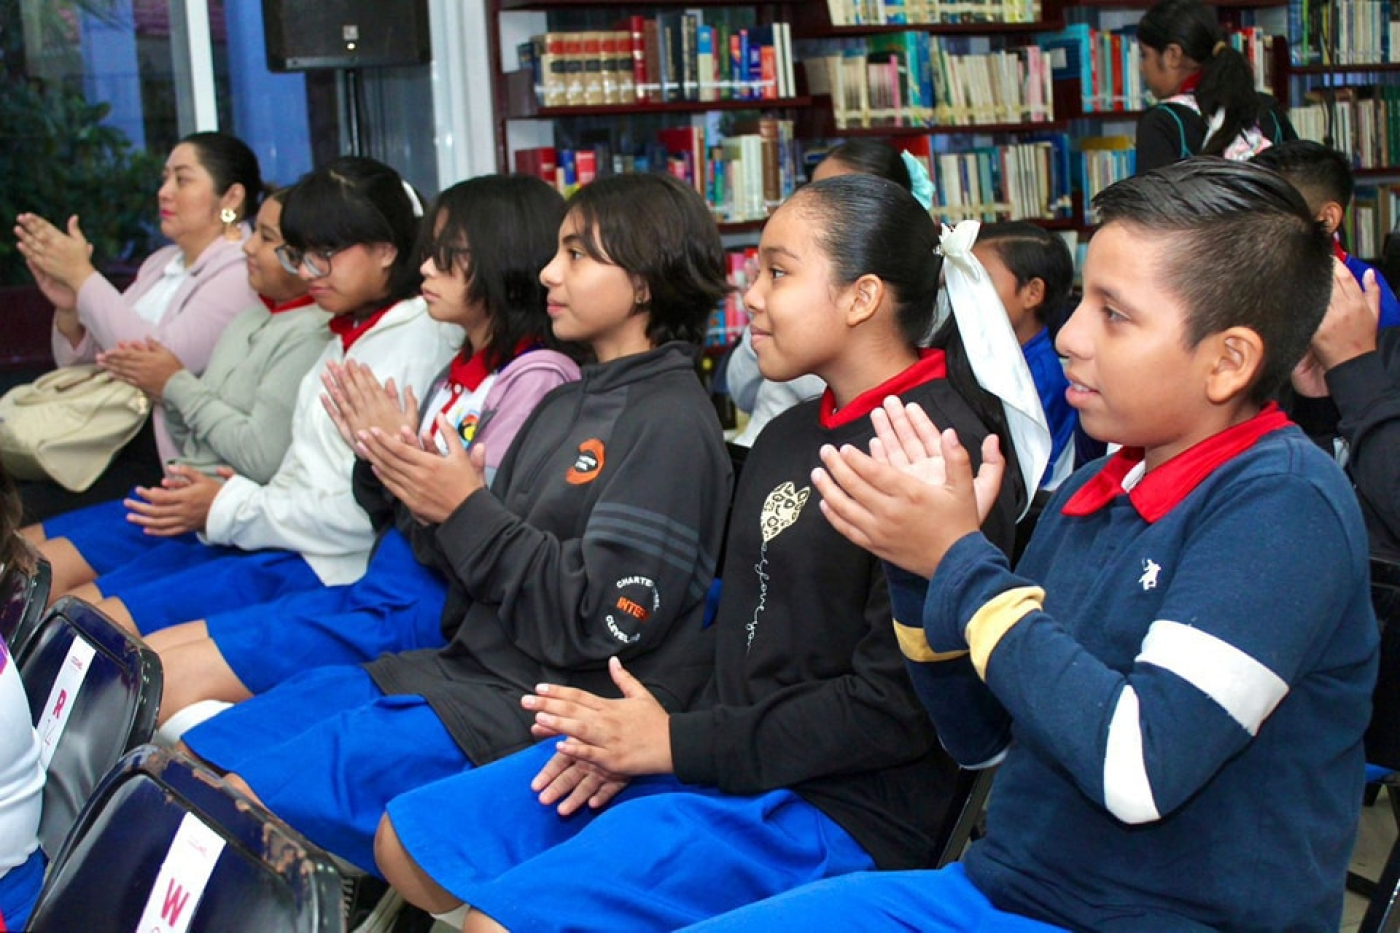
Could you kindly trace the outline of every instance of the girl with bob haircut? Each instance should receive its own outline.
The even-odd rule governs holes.
[[[556,388],[536,407],[486,485],[490,441],[438,455],[405,436],[374,427],[356,436],[387,490],[409,505],[412,490],[423,499],[409,510],[432,524],[451,589],[443,615],[447,646],[384,655],[367,664],[320,667],[298,675],[184,733],[185,745],[314,841],[362,869],[374,871],[374,832],[389,800],[426,783],[481,766],[531,744],[530,721],[517,698],[546,679],[613,695],[608,659],[622,656],[672,710],[686,708],[710,674],[703,615],[726,512],[732,471],[716,415],[695,372],[699,337],[726,285],[721,237],[699,194],[673,177],[623,174],[594,181],[574,194],[558,231],[554,255],[539,274],[555,339],[587,344],[597,362],[584,366],[581,379]]]
[[[283,245],[275,251],[283,267],[301,277],[314,301],[330,315],[331,340],[299,385],[292,423],[292,442],[276,473],[264,484],[222,469],[219,476],[192,475],[181,517],[161,530],[173,540],[152,535],[152,549],[74,592],[96,601],[113,618],[142,634],[304,590],[351,583],[364,573],[375,535],[370,519],[355,503],[350,482],[355,456],[320,401],[321,373],[331,364],[353,360],[371,368],[378,378],[421,394],[459,342],[459,329],[433,320],[420,296],[415,245],[418,233],[417,197],[393,169],[369,158],[344,157],[306,175],[288,194],[282,216]]]
[[[939,349],[919,348],[933,321],[941,265],[934,222],[907,190],[883,178],[853,174],[812,183],[797,192],[766,223],[759,249],[760,272],[745,296],[762,373],[775,381],[813,372],[828,385],[823,397],[798,404],[769,422],[745,460],[729,526],[721,599],[713,624],[714,676],[699,702],[678,711],[613,659],[614,700],[584,686],[549,679],[516,699],[541,743],[494,765],[443,779],[391,801],[375,846],[381,870],[407,900],[441,915],[471,907],[463,931],[589,929],[613,931],[675,929],[810,881],[846,873],[927,865],[939,856],[955,772],[905,673],[881,561],[839,535],[826,519],[810,481],[823,449],[869,443],[872,412],[890,395],[917,402],[979,441],[990,432],[967,397],[986,394],[950,360],[961,339],[951,324]],[[1015,516],[1010,488],[993,506],[986,532],[1009,549]]]
[[[240,702],[312,667],[365,663],[385,653],[442,647],[461,616],[460,594],[444,616],[452,560],[436,536],[444,513],[456,504],[439,499],[438,485],[396,484],[390,465],[376,458],[360,437],[377,428],[383,436],[416,439],[425,451],[446,452],[449,446],[485,445],[488,482],[530,413],[549,391],[580,376],[578,366],[553,337],[538,272],[553,254],[565,201],[553,188],[533,177],[488,175],[461,182],[442,193],[428,215],[421,244],[423,295],[432,318],[462,328],[467,338],[461,350],[435,380],[420,407],[412,391],[382,385],[369,368],[357,362],[329,363],[322,375],[322,401],[346,444],[358,450],[354,470],[356,500],[381,535],[365,576],[349,586],[319,588],[256,606],[243,607],[153,634],[149,642],[160,654],[167,679],[161,721],[202,700]],[[165,730],[174,737],[214,708],[200,705]]]

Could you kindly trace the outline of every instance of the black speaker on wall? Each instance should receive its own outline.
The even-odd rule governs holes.
[[[268,70],[277,72],[422,64],[432,60],[426,0],[262,0]]]

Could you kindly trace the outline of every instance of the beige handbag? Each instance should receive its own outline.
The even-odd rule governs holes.
[[[16,479],[52,480],[71,492],[81,492],[90,487],[107,467],[117,452],[139,432],[150,412],[151,402],[142,390],[118,380],[94,364],[68,366],[46,374],[31,384],[14,387],[0,399],[0,463]]]

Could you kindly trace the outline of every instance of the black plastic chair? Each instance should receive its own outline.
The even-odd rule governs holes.
[[[282,931],[286,933],[339,933],[344,930],[340,876],[330,857],[254,802],[229,788],[215,773],[174,751],[144,745],[125,756],[98,786],[51,867],[29,924],[32,931],[134,932],[147,910],[179,912],[180,928],[195,933]],[[190,822],[212,840],[202,893],[192,885],[187,871],[171,873],[166,860],[183,825],[188,833]]]
[[[933,868],[940,868],[958,861],[968,845],[975,837],[992,784],[996,767],[979,769],[960,768],[954,786],[953,803],[940,830],[940,851]]]
[[[0,633],[13,656],[17,657],[44,615],[51,589],[52,576],[50,566],[46,560],[36,555],[34,571],[26,572],[14,567],[0,580]]]
[[[39,835],[46,854],[58,851],[72,823],[103,775],[128,751],[152,739],[164,682],[159,657],[138,638],[124,631],[98,610],[76,597],[63,597],[47,612],[17,660],[48,770]]]
[[[1400,832],[1400,785],[1393,780],[1400,769],[1400,561],[1373,557],[1371,561],[1371,587],[1372,601],[1381,630],[1380,670],[1373,698],[1373,713],[1365,738],[1367,762],[1372,766],[1380,765],[1392,772],[1384,779],[1397,827]],[[1400,839],[1396,840],[1380,878],[1374,882],[1348,872],[1348,889],[1366,894],[1371,899],[1358,933],[1400,933]]]

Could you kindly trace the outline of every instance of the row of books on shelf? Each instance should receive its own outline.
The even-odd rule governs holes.
[[[937,141],[926,138],[900,141],[902,147],[927,167],[934,186],[933,216],[950,223],[970,218],[985,221],[1030,219],[1035,220],[1068,219],[1072,213],[1070,143],[1066,134],[1045,134],[1042,138],[1003,145],[975,147],[958,151],[937,151]]]
[[[758,251],[755,246],[741,249],[729,250],[726,255],[727,277],[731,290],[712,313],[704,340],[705,347],[728,347],[738,340],[749,321],[743,302],[743,295],[751,283],[751,276],[758,262]]]
[[[1350,87],[1309,92],[1306,103],[1292,108],[1289,113],[1290,120],[1301,138],[1323,142],[1348,156],[1354,168],[1371,169],[1400,164],[1400,85],[1378,85],[1369,87]]]
[[[904,24],[1013,23],[1037,22],[1041,19],[1041,3],[1037,0],[827,0],[828,13],[833,26]]]
[[[983,53],[962,53],[965,39],[934,36],[914,30],[849,40],[828,40],[808,50],[804,45],[803,66],[812,95],[830,95],[836,130],[879,127],[962,126],[1045,123],[1055,120],[1050,62],[1037,45]]]
[[[658,13],[654,18],[631,16],[620,28],[611,31],[551,32],[536,36],[518,48],[523,66],[531,70],[537,102],[544,107],[583,106],[744,99],[762,100],[794,97],[795,93],[790,24],[784,23],[737,26],[726,20],[713,24],[704,23],[701,12]]]
[[[1288,0],[1288,25],[1291,62],[1296,65],[1344,65],[1400,63],[1400,3],[1395,0]]]
[[[1372,260],[1382,256],[1386,235],[1400,226],[1400,185],[1360,186],[1356,191],[1351,209],[1344,220],[1344,236],[1352,254]]]
[[[1101,30],[1083,22],[1070,24],[1060,31],[1036,35],[1036,41],[1050,61],[1054,80],[1074,80],[1079,83],[1081,112],[1088,114],[1141,111],[1152,105],[1153,99],[1144,85],[1141,70],[1141,49],[1135,25],[1113,30]],[[1273,81],[1273,38],[1254,25],[1227,31],[1227,41],[1250,62],[1258,90],[1269,91]]]
[[[1075,183],[1083,198],[1082,222],[1089,226],[1095,222],[1092,212],[1091,201],[1101,191],[1113,183],[1133,175],[1135,171],[1135,154],[1134,139],[1126,136],[1083,137],[1077,141],[1079,152],[1076,164],[1078,171]]]
[[[658,130],[655,140],[638,153],[616,151],[601,142],[590,148],[539,147],[515,151],[515,171],[541,177],[566,195],[601,175],[664,170],[693,186],[706,200],[718,221],[734,223],[765,219],[774,208],[794,192],[798,173],[792,121],[770,117],[738,122],[731,134],[719,139],[707,133],[703,123]]]

